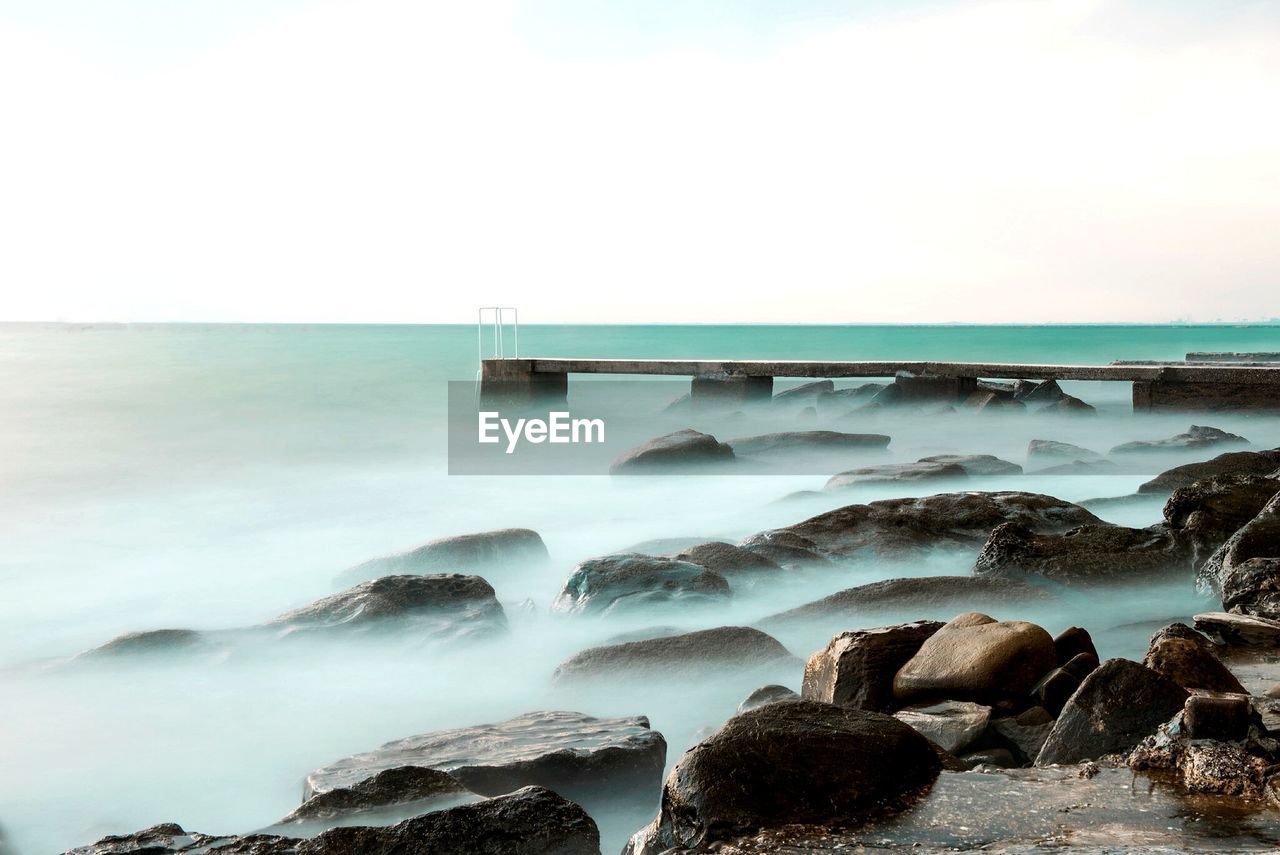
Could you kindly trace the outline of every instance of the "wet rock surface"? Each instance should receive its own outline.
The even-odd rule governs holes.
[[[775,639],[761,631],[746,627],[722,627],[718,628],[592,648],[582,651],[564,662],[555,670],[554,679],[559,683],[606,677],[617,679],[662,676],[666,677],[687,676],[701,670],[722,673],[726,670],[759,668],[795,661],[795,657]]]
[[[955,754],[969,746],[986,730],[991,716],[991,707],[968,702],[958,701],[943,701],[938,703],[910,706],[894,712],[894,717],[916,730],[946,751]]]
[[[719,442],[714,436],[687,429],[653,439],[619,456],[611,465],[610,474],[658,474],[692,468],[701,468],[731,464],[734,460],[734,451],[728,444]]]
[[[407,551],[373,559],[346,570],[339,577],[340,582],[348,585],[389,575],[416,575],[465,571],[479,572],[498,567],[547,562],[548,555],[545,545],[537,531],[521,528],[510,528],[437,539]]]
[[[837,635],[821,650],[814,653],[806,664],[801,693],[803,698],[850,708],[890,713],[900,706],[893,693],[893,682],[897,673],[944,624],[936,621],[917,621],[899,625],[849,631]]]
[[[965,478],[968,474],[965,469],[956,463],[895,463],[855,468],[832,476],[824,486],[824,490],[833,490],[861,484],[876,484]]]
[[[961,455],[949,454],[921,458],[918,463],[934,463],[959,466],[968,476],[988,476],[1021,474],[1023,470],[1020,465],[1001,459],[992,455]]]
[[[1270,450],[1229,452],[1217,456],[1207,461],[1186,464],[1169,469],[1139,486],[1138,493],[1168,494],[1181,487],[1189,486],[1202,479],[1217,475],[1240,474],[1269,475],[1280,468],[1280,448]]]
[[[1038,534],[1019,524],[1009,523],[995,529],[975,560],[975,575],[1014,578],[1040,577],[1069,584],[1080,583],[1132,582],[1144,579],[1192,572],[1191,549],[1174,532],[1163,526],[1138,529],[1107,525],[1087,525],[1059,534]]]
[[[587,560],[579,564],[566,581],[552,608],[562,613],[603,615],[660,604],[665,605],[704,604],[726,600],[730,595],[730,586],[723,576],[699,564],[667,558],[633,553],[626,553]]]
[[[661,734],[651,730],[645,716],[604,719],[566,711],[538,711],[497,723],[427,733],[389,742],[372,751],[348,757],[309,773],[304,788],[308,799],[339,788],[351,789],[386,770],[412,766],[445,772],[471,791],[488,797],[508,793],[530,784],[549,788],[567,798],[590,803],[605,798],[650,798],[660,783],[667,746]]]
[[[656,855],[673,847],[702,848],[746,834],[790,823],[848,823],[922,790],[937,777],[941,765],[933,746],[916,732],[890,716],[807,701],[791,701],[767,705],[731,718],[718,732],[686,753],[676,764],[663,787],[662,806],[654,822],[634,836],[625,851],[631,855]]]
[[[851,588],[810,603],[761,619],[760,624],[765,626],[841,616],[855,617],[883,611],[913,610],[935,615],[1004,603],[1009,604],[1052,600],[1051,594],[1044,589],[1020,580],[991,577],[959,576],[928,576],[885,580]]]
[[[339,787],[314,795],[282,820],[280,824],[321,821],[352,814],[379,810],[388,807],[422,802],[460,800],[470,797],[478,798],[448,773],[433,769],[413,766],[404,766],[383,770],[348,787]]]
[[[1191,543],[1194,559],[1198,565],[1206,560],[1236,532],[1254,519],[1280,490],[1280,480],[1264,476],[1236,473],[1211,476],[1175,490],[1166,502],[1163,513],[1166,525],[1179,531],[1182,537]],[[1217,576],[1209,572],[1203,576],[1217,588]]]
[[[310,632],[384,627],[393,622],[399,627],[410,627],[414,633],[430,638],[455,640],[491,637],[505,633],[507,626],[505,613],[495,597],[494,589],[481,577],[456,574],[390,576],[370,581],[274,618],[267,626],[292,632]]]
[[[1110,454],[1119,455],[1176,450],[1191,450],[1216,447],[1248,445],[1249,441],[1243,437],[1209,426],[1192,425],[1186,432],[1164,439],[1135,441],[1121,444],[1111,449]]]
[[[799,695],[788,687],[776,684],[771,684],[755,690],[742,701],[737,708],[737,712],[741,713],[772,703],[801,699]]]
[[[876,449],[885,449],[891,440],[889,435],[869,433],[850,433],[822,430],[783,432],[732,439],[727,443],[737,455],[780,455],[819,451],[838,451]]]
[[[783,569],[779,564],[766,556],[731,544],[719,542],[707,542],[684,550],[673,556],[678,560],[685,561],[700,565],[721,575],[731,582],[741,577],[754,577],[760,574],[770,574],[779,572]]]
[[[1252,616],[1220,612],[1211,612],[1195,615],[1194,620],[1195,628],[1222,644],[1245,647],[1268,648],[1280,647],[1280,621]]]
[[[1215,580],[1225,611],[1274,620],[1280,619],[1280,493],[1272,498],[1256,516],[1237,531],[1207,560],[1201,572],[1202,577]]]
[[[1094,460],[1098,459],[1102,456],[1097,452],[1068,443],[1050,440],[1033,439],[1028,443],[1027,456],[1028,462],[1047,465],[1068,462]]]
[[[1199,689],[1216,692],[1245,692],[1244,688],[1231,672],[1215,655],[1204,637],[1182,624],[1175,624],[1157,633],[1153,638],[1143,662],[1146,667],[1161,674],[1186,689]]]

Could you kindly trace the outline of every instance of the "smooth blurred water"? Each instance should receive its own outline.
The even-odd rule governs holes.
[[[669,739],[672,763],[701,729],[717,726],[755,685],[730,678],[666,693],[628,685],[569,691],[553,689],[548,678],[559,660],[628,628],[661,623],[693,628],[747,622],[855,584],[896,575],[968,572],[971,558],[939,555],[903,566],[863,563],[790,580],[712,611],[608,621],[573,620],[546,609],[575,562],[649,538],[693,535],[734,539],[851,501],[936,491],[925,485],[874,488],[803,502],[777,502],[790,492],[819,489],[826,477],[791,475],[620,480],[603,477],[450,477],[445,474],[445,382],[476,376],[476,329],[468,326],[102,326],[0,325],[0,721],[0,826],[20,853],[45,853],[166,820],[205,832],[242,832],[267,825],[297,806],[302,775],[327,761],[415,732],[492,721],[537,708],[568,708],[599,715],[646,714]],[[340,569],[436,537],[508,526],[530,526],[543,534],[553,558],[546,568],[510,567],[488,575],[513,620],[509,641],[443,654],[409,643],[297,646],[242,656],[69,669],[58,663],[123,631],[168,627],[214,629],[252,624],[331,592]],[[540,356],[906,359],[1103,363],[1116,359],[1177,359],[1189,350],[1280,350],[1280,326],[1128,327],[739,326],[523,327],[520,352]],[[1124,440],[1170,436],[1196,421],[1240,433],[1262,447],[1280,446],[1280,420],[1256,416],[1136,416],[1128,410],[1128,384],[1070,384],[1070,391],[1101,407],[1097,419],[1049,420],[1026,414],[879,417],[864,427],[894,436],[886,461],[941,453],[993,453],[1022,464],[1029,438],[1055,438],[1103,451]],[[1140,590],[1083,596],[1043,613],[996,614],[1040,620],[1052,631],[1077,622],[1097,631],[1112,655],[1138,655],[1151,628],[1115,628],[1184,615],[1204,604],[1188,586],[1143,586]],[[1020,476],[973,481],[972,489],[1032,489],[1072,500],[1129,493],[1148,475],[1135,471],[1109,476]],[[813,626],[779,637],[802,658],[842,626]],[[1142,526],[1160,519],[1158,501],[1106,511],[1111,521]],[[608,852],[619,847],[632,819],[602,817]],[[1141,464],[1155,471],[1188,458],[1175,455]],[[799,673],[776,676],[798,689]],[[775,414],[758,426],[779,429]]]

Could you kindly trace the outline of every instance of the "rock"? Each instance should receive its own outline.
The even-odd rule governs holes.
[[[1052,379],[1037,384],[1030,388],[1024,387],[1020,394],[1016,394],[1019,400],[1029,403],[1042,404],[1050,404],[1062,399],[1065,395],[1056,380]]]
[[[718,732],[686,753],[673,768],[664,785],[660,812],[651,825],[634,835],[625,852],[631,855],[653,855],[674,848],[693,848],[704,851],[741,834],[796,823],[847,823],[889,802],[919,791],[936,779],[941,764],[933,746],[914,730],[889,716],[806,701],[792,701],[767,705],[731,718]]]
[[[1065,664],[1081,653],[1087,653],[1093,656],[1095,660],[1099,659],[1097,650],[1088,631],[1080,627],[1072,626],[1055,636],[1054,641],[1057,661],[1061,664]]]
[[[1034,761],[1054,726],[1054,716],[1042,706],[1033,706],[1015,716],[1007,716],[993,719],[990,724],[991,730],[1018,749],[1020,763],[1030,764]]]
[[[423,814],[386,827],[348,826],[330,829],[309,840],[268,834],[253,834],[240,837],[219,837],[185,832],[178,824],[163,824],[131,835],[107,837],[90,846],[74,849],[68,855],[159,855],[214,852],[229,855],[355,855],[359,853],[430,853],[434,855],[600,855],[598,827],[582,808],[541,787],[526,787],[509,795]]]
[[[906,371],[900,371],[895,374],[894,383],[877,396],[876,401],[881,400],[881,395],[890,388],[899,390],[895,402],[910,403],[957,402],[963,400],[977,389],[976,379],[938,376],[923,374],[919,375]]]
[[[1080,460],[1036,470],[1029,474],[1042,475],[1083,475],[1118,474],[1120,470],[1119,466],[1111,461],[1103,459],[1097,460]]]
[[[732,582],[736,577],[776,573],[783,569],[778,564],[768,557],[734,545],[718,542],[707,542],[683,551],[676,555],[676,559],[699,565],[720,574]]]
[[[1018,761],[1009,749],[1001,748],[988,748],[962,756],[959,760],[969,769],[975,769],[981,766],[993,766],[999,768],[1013,768],[1019,765]]]
[[[863,449],[883,449],[888,446],[891,438],[883,434],[846,433],[824,430],[785,432],[733,439],[728,442],[736,455],[779,455],[791,453],[836,452]]]
[[[984,476],[1022,474],[1023,470],[1021,466],[998,458],[993,455],[939,455],[922,458],[917,462],[925,463],[953,464],[959,466],[970,476]]]
[[[772,561],[783,567],[792,567],[828,563],[829,559],[818,547],[815,542],[806,537],[784,529],[762,532],[745,539],[739,544],[741,548]]]
[[[861,401],[865,402],[876,398],[887,389],[894,389],[895,395],[900,392],[892,387],[877,383],[866,383],[853,388],[840,389],[829,392],[820,392],[815,398],[815,403],[818,409],[827,412],[835,411],[839,412],[843,411],[851,404]]]
[[[1263,647],[1269,648],[1280,646],[1280,621],[1244,615],[1217,612],[1197,614],[1193,619],[1196,628],[1218,642],[1230,646]]]
[[[188,629],[161,629],[127,633],[117,636],[104,644],[80,654],[78,658],[89,658],[164,654],[201,648],[206,646],[207,640],[203,634],[197,631]]]
[[[1245,692],[1239,681],[1213,653],[1203,639],[1167,631],[1176,627],[1191,633],[1190,629],[1181,624],[1176,624],[1154,635],[1143,662],[1145,666],[1161,674],[1186,689],[1199,689],[1214,692]]]
[[[774,638],[758,630],[746,627],[721,627],[713,629],[592,648],[580,652],[559,665],[553,676],[558,683],[591,678],[680,677],[691,673],[713,671],[720,674],[733,669],[753,669],[794,661],[794,657]]]
[[[1038,412],[1043,414],[1064,415],[1091,415],[1096,413],[1095,407],[1074,396],[1064,394],[1061,398],[1040,408]]]
[[[1216,589],[1220,591],[1224,610],[1271,620],[1280,619],[1280,494],[1276,494],[1255,517],[1232,535],[1207,560],[1201,571],[1202,576],[1217,580]]]
[[[1216,475],[1243,474],[1268,475],[1280,468],[1280,448],[1270,450],[1230,452],[1219,455],[1208,461],[1185,464],[1165,471],[1155,478],[1140,485],[1138,493],[1168,494],[1180,487],[1189,486],[1200,480]]]
[[[1029,462],[1066,462],[1095,460],[1101,457],[1098,453],[1085,448],[1067,443],[1049,440],[1034,439],[1028,444],[1027,457]]]
[[[1193,694],[1186,701],[1183,712],[1183,725],[1190,740],[1207,739],[1221,741],[1242,741],[1248,738],[1253,711],[1247,693],[1229,695],[1213,695]]]
[[[764,625],[795,623],[809,620],[836,617],[856,617],[884,611],[923,611],[932,614],[949,614],[999,603],[1011,604],[1052,600],[1052,596],[1043,589],[1022,581],[995,577],[953,576],[931,576],[893,579],[861,585],[841,591],[819,600],[764,618],[760,623]]]
[[[453,800],[475,796],[452,777],[443,771],[413,766],[402,766],[381,771],[348,787],[340,787],[315,795],[283,819],[280,824],[327,820],[356,813],[419,802]]]
[[[692,537],[683,537],[656,538],[640,542],[618,552],[618,554],[627,553],[637,553],[656,556],[671,556],[694,547],[714,542],[721,543],[728,542],[719,538],[690,536]]]
[[[1182,753],[1179,766],[1184,786],[1189,792],[1259,798],[1266,792],[1268,780],[1274,776],[1274,763],[1268,758],[1256,756],[1236,745],[1208,742],[1188,744]]]
[[[1054,716],[1058,715],[1086,677],[1100,665],[1096,655],[1086,652],[1081,652],[1063,665],[1048,672],[1032,690],[1031,695],[1036,704],[1045,709]]]
[[[407,551],[370,560],[344,571],[339,577],[341,584],[348,585],[390,575],[414,575],[462,571],[481,572],[496,568],[544,563],[549,559],[546,547],[538,533],[529,529],[511,528],[437,539]]]
[[[1236,445],[1248,445],[1249,441],[1242,437],[1212,427],[1192,425],[1187,432],[1164,439],[1127,442],[1112,448],[1110,454],[1117,455],[1175,450],[1187,450]]]
[[[1015,399],[1010,395],[1003,395],[998,392],[985,389],[978,389],[967,396],[962,402],[963,407],[979,411],[998,410],[1023,411],[1026,407],[1024,403]]]
[[[772,684],[760,688],[752,692],[736,709],[739,714],[768,704],[800,699],[799,695],[789,688],[776,684]]]
[[[1095,760],[1108,754],[1130,751],[1142,740],[1181,709],[1188,695],[1187,691],[1162,675],[1135,662],[1122,659],[1109,659],[1089,675],[1066,704],[1035,762],[1038,766],[1075,763],[1085,760]]]
[[[813,653],[806,665],[801,692],[803,699],[823,702],[845,707],[883,712],[891,712],[899,707],[893,695],[893,680],[899,669],[915,656],[923,643],[944,625],[935,621],[918,621],[899,625],[849,631],[835,636],[823,650]]]
[[[970,612],[956,617],[927,639],[916,654],[898,672],[893,683],[894,696],[899,702],[908,703],[940,699],[970,700],[993,705],[1003,700],[1024,698],[1041,678],[1056,666],[1056,656],[1052,637],[1039,626],[1023,621],[998,621],[986,615]]]
[[[773,396],[774,402],[788,402],[813,399],[823,392],[829,393],[834,391],[834,382],[829,379],[809,382],[777,392]]]
[[[831,477],[824,486],[824,490],[832,490],[859,484],[874,484],[962,478],[967,476],[964,468],[955,464],[931,463],[895,463],[856,468],[843,472]]]
[[[916,498],[901,498],[844,506],[771,533],[776,538],[781,533],[801,538],[808,549],[831,556],[850,557],[866,550],[880,556],[911,554],[940,547],[977,551],[1000,523],[1019,522],[1036,531],[1059,532],[1083,525],[1102,523],[1098,517],[1077,505],[1044,495],[1017,491],[981,492],[974,491],[945,493]]]
[[[1015,578],[1038,576],[1067,584],[1117,582],[1130,582],[1191,572],[1191,550],[1172,532],[1161,526],[1139,529],[1108,525],[1085,525],[1062,534],[1036,534],[1016,523],[1007,523],[995,529],[977,557],[973,571],[976,575]]]
[[[726,601],[730,595],[729,583],[723,576],[698,564],[668,558],[625,553],[587,560],[579,564],[567,579],[552,607],[555,611],[577,614],[607,614],[653,606],[702,605]]]
[[[1191,543],[1196,564],[1202,563],[1237,531],[1256,517],[1273,497],[1280,493],[1280,480],[1258,475],[1234,473],[1209,477],[1175,490],[1164,506],[1163,515],[1167,526],[1177,530]],[[1217,590],[1217,577],[1206,580]]]
[[[713,436],[689,429],[685,429],[653,439],[619,456],[610,467],[610,474],[651,474],[676,471],[692,468],[723,465],[734,461],[734,451],[729,445],[717,441]]]
[[[991,707],[963,701],[944,701],[939,703],[911,706],[897,711],[893,716],[908,725],[948,752],[955,753],[968,746],[984,732],[990,719]]]
[[[482,577],[457,574],[389,576],[369,581],[273,619],[267,626],[293,632],[305,631],[370,629],[385,626],[390,622],[428,638],[439,640],[477,639],[497,636],[506,632],[507,622],[503,609],[496,599],[494,590]]]
[[[308,774],[303,793],[309,799],[336,789],[352,789],[386,770],[411,766],[444,771],[471,791],[486,796],[501,795],[529,785],[543,786],[577,802],[609,797],[649,799],[659,784],[665,763],[666,743],[661,734],[650,730],[647,717],[600,719],[574,712],[530,712],[504,722],[427,733],[389,742],[371,752],[350,756]]]

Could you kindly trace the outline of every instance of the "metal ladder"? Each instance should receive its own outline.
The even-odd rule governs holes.
[[[513,353],[511,358],[518,358],[518,311],[516,307],[491,306],[478,308],[477,320],[478,364],[476,377],[475,396],[478,403],[483,369],[482,365],[485,358],[485,331],[487,326],[492,326],[493,342],[491,359],[506,359],[505,348],[506,316],[510,313],[513,338]]]

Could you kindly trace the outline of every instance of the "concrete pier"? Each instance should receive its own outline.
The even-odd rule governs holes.
[[[891,378],[907,373],[923,394],[952,391],[958,399],[966,389],[971,390],[979,378],[995,380],[1073,380],[1131,382],[1136,411],[1183,410],[1280,410],[1280,364],[1240,364],[1233,361],[1164,363],[1120,362],[1104,365],[939,362],[917,361],[829,361],[525,358],[483,360],[480,395],[485,402],[507,405],[566,400],[569,374],[616,374],[689,377],[694,398],[748,400],[769,398],[774,378]]]

